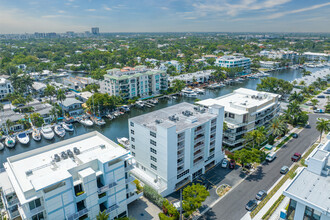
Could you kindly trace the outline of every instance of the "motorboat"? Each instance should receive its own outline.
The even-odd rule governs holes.
[[[93,123],[90,119],[86,118],[84,118],[79,121],[79,122],[84,125],[87,126],[92,126],[93,124]]]
[[[7,136],[5,140],[5,145],[9,148],[13,148],[14,147],[16,143],[15,138],[11,137],[12,136]]]
[[[54,127],[54,131],[56,134],[57,135],[60,137],[64,137],[66,133],[64,128],[60,125],[57,125]]]
[[[111,120],[115,118],[113,115],[109,114],[107,114],[106,117]]]
[[[66,122],[62,123],[62,127],[66,130],[65,131],[73,132],[74,130],[74,128],[72,124],[70,123],[64,123]]]
[[[106,122],[101,118],[95,117],[93,121],[94,121],[95,124],[101,126],[106,124]]]
[[[20,133],[16,136],[17,139],[20,143],[25,145],[29,143],[30,139],[28,135],[24,132]]]
[[[127,149],[129,148],[130,144],[128,138],[124,137],[120,138],[117,138],[118,143],[122,145]]]
[[[47,125],[45,126],[43,125],[41,129],[41,134],[42,134],[44,138],[49,140],[53,139],[55,134],[54,133],[51,127],[52,126]]]
[[[181,92],[183,96],[194,98],[197,97],[197,93],[192,90],[193,89],[187,88],[183,88]]]
[[[194,91],[198,94],[205,94],[205,90],[200,88],[195,88]]]
[[[125,112],[131,111],[130,110],[130,108],[126,105],[124,105],[120,107],[120,111],[121,110]]]
[[[41,139],[41,135],[40,130],[36,129],[35,128],[32,132],[32,138],[36,141],[40,141]]]
[[[0,142],[0,150],[3,150],[4,148],[4,144]]]
[[[137,101],[136,103],[137,107],[141,107],[140,108],[146,107],[145,106],[144,102],[140,101]]]

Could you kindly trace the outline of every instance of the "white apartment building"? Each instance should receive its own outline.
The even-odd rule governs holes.
[[[224,134],[223,144],[233,147],[242,145],[244,141],[244,134],[261,126],[267,126],[272,119],[278,115],[280,110],[280,106],[279,99],[280,95],[266,92],[262,92],[244,88],[239,89],[235,90],[231,93],[214,99],[208,99],[197,102],[199,105],[208,107],[216,104],[224,106],[225,116],[224,114],[224,119],[228,126],[228,130],[225,131]]]
[[[242,67],[243,69],[243,71],[239,73],[243,75],[251,73],[251,69],[250,68],[251,62],[250,58],[248,58],[240,56],[223,56],[221,57],[216,59],[215,64],[216,65],[227,68]]]
[[[90,133],[79,136],[59,142],[7,158],[7,162],[3,164],[5,169],[0,174],[1,199],[10,219],[18,218],[23,220],[60,219],[74,220],[75,219],[95,219],[99,212],[105,211],[110,214],[110,219],[117,217],[127,216],[127,204],[137,199],[140,195],[136,194],[136,188],[133,182],[134,179],[129,172],[133,167],[130,153],[101,134],[95,131]]]
[[[136,165],[132,173],[134,175],[143,182],[152,187],[164,196],[168,195],[196,178],[220,162],[224,157],[222,150],[223,109],[223,107],[218,105],[213,105],[208,109],[184,102],[176,105],[149,113],[129,119],[129,127],[130,149],[136,161]]]
[[[120,96],[125,99],[129,99],[137,96],[144,97],[160,94],[161,90],[167,90],[168,86],[168,82],[167,75],[164,71],[147,69],[146,66],[137,66],[133,68],[127,67],[120,69],[114,69],[108,70],[106,75],[104,75],[104,80],[100,84],[100,91],[103,93],[108,93],[109,95]]]
[[[320,61],[330,61],[330,54],[322,53],[305,52],[304,52],[303,55],[307,60]]]
[[[7,95],[14,92],[14,89],[11,84],[10,80],[9,80],[5,78],[1,77],[0,80],[0,101],[4,99]]]
[[[186,84],[191,84],[195,81],[199,83],[203,83],[208,82],[210,78],[212,73],[216,71],[214,70],[202,70],[204,71],[199,71],[197,72],[184,74],[176,76],[172,76],[167,79],[172,87],[172,82],[177,79],[179,80],[183,80]]]
[[[330,149],[330,142],[329,140],[324,144],[320,144],[308,157],[305,162],[308,166],[303,168],[295,177],[290,185],[284,190],[283,195],[290,198],[290,201],[287,213],[287,219],[302,220],[300,219],[323,220],[330,220]]]
[[[172,66],[171,65],[175,67],[177,72],[180,73],[182,70],[183,66],[179,61],[175,60],[171,60],[171,61],[162,62],[159,68],[161,70],[166,72],[168,68],[168,66]]]
[[[279,62],[269,61],[259,61],[260,67],[263,68],[270,69],[274,69],[278,68],[280,63]]]

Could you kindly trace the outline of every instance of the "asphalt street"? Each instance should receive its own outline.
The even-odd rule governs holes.
[[[312,128],[305,128],[299,135],[298,139],[292,139],[281,149],[277,153],[277,157],[275,160],[260,167],[236,187],[229,192],[225,197],[212,207],[208,212],[203,215],[200,219],[240,220],[246,213],[245,206],[248,201],[255,198],[255,196],[259,190],[267,190],[281,177],[280,171],[281,167],[285,165],[290,167],[292,165],[291,156],[296,152],[303,153],[319,136],[319,132],[315,129],[317,117],[325,117],[330,118],[330,117],[323,114],[318,115],[314,114],[309,116],[309,122]]]

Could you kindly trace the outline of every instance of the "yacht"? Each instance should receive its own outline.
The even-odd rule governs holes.
[[[195,88],[194,91],[198,94],[205,94],[205,90],[200,88]]]
[[[144,102],[140,101],[137,101],[136,103],[137,107],[141,107],[140,108],[146,107],[145,106]]]
[[[188,88],[184,88],[181,92],[183,96],[194,98],[197,97],[197,93],[192,90],[193,89]]]
[[[64,137],[66,133],[64,128],[60,125],[56,125],[54,129],[54,131],[56,134],[57,135],[60,137]]]
[[[80,123],[86,126],[92,126],[93,124],[93,122],[87,118],[84,118],[80,120]]]
[[[5,140],[5,145],[9,148],[13,148],[14,147],[16,143],[15,138],[11,137],[12,136],[7,136]]]
[[[95,117],[93,121],[94,121],[95,124],[101,126],[106,124],[106,122],[101,118]]]
[[[120,138],[117,138],[118,143],[122,145],[127,149],[129,149],[130,144],[128,138],[124,137]]]
[[[72,124],[70,123],[64,123],[66,122],[62,123],[62,127],[67,131],[72,132],[74,131],[74,128]]]
[[[52,126],[47,125],[45,126],[43,125],[41,129],[41,133],[44,137],[44,138],[49,140],[53,139],[55,134],[54,133],[51,127]]]
[[[4,148],[4,144],[0,142],[0,150],[3,150]]]
[[[32,132],[32,138],[36,141],[40,141],[41,139],[41,135],[40,130],[36,129],[35,128]]]
[[[25,145],[29,143],[30,140],[28,135],[24,132],[20,133],[16,136],[17,139],[20,143]]]

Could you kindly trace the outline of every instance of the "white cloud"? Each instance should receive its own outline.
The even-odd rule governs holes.
[[[96,9],[86,9],[86,11],[92,12],[96,11]]]
[[[169,8],[167,7],[160,7],[160,9],[165,10],[169,10]]]
[[[58,13],[62,14],[66,12],[62,10],[60,10],[59,9]]]
[[[103,9],[107,11],[110,11],[113,10],[109,7],[105,5],[103,5]]]

